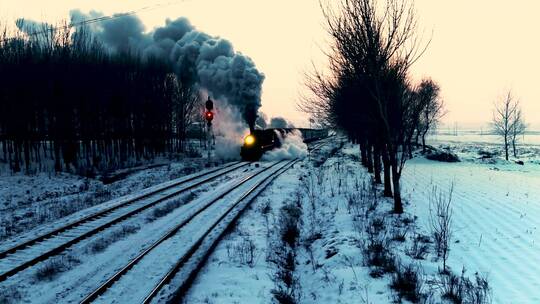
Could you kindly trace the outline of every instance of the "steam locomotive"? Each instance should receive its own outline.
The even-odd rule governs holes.
[[[268,151],[282,147],[282,140],[290,133],[295,130],[297,130],[301,132],[304,142],[308,143],[328,136],[328,130],[324,129],[290,128],[272,128],[268,129],[255,129],[248,135],[244,139],[240,154],[242,159],[248,161],[258,161],[266,151]]]

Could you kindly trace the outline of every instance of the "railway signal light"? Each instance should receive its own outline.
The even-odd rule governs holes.
[[[213,120],[214,116],[213,112],[209,111],[206,111],[205,114],[205,118],[209,123]]]
[[[212,111],[213,109],[213,102],[210,98],[209,96],[208,99],[205,104],[207,111]]]

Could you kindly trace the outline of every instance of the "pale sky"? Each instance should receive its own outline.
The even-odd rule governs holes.
[[[483,124],[491,121],[493,101],[510,88],[521,101],[526,120],[536,128],[540,128],[540,58],[540,44],[536,34],[540,27],[540,1],[528,0],[505,1],[501,0],[416,0],[417,13],[425,41],[432,35],[432,41],[428,50],[412,69],[414,80],[428,76],[439,82],[448,113],[444,120],[448,123],[458,122],[462,126]],[[134,0],[130,1],[90,0],[0,0],[0,21],[13,23],[16,18],[23,17],[34,20],[54,22],[68,18],[68,10],[77,8],[87,12],[92,9],[108,14],[139,9],[151,5],[167,3],[172,4],[137,13],[148,29],[164,24],[165,18],[187,17],[196,28],[209,34],[230,40],[238,51],[252,58],[257,66],[266,76],[263,87],[262,110],[269,116],[282,116],[299,124],[305,121],[304,114],[295,110],[300,93],[305,90],[303,83],[303,73],[310,69],[312,60],[317,64],[324,64],[324,58],[321,51],[327,39],[318,0],[188,0],[184,1],[164,0]]]

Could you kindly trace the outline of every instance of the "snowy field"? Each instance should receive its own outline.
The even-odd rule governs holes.
[[[449,258],[449,266],[458,274],[464,266],[471,274],[477,271],[486,273],[493,290],[493,303],[540,303],[540,237],[538,229],[540,225],[540,168],[527,170],[527,165],[519,171],[501,169],[497,171],[494,166],[466,163],[455,163],[449,164],[420,159],[414,159],[407,163],[403,178],[404,184],[404,195],[410,203],[408,212],[419,216],[419,223],[425,233],[429,232],[429,200],[433,186],[446,192],[454,182],[453,205],[454,233]]]
[[[358,146],[336,140],[303,160],[274,181],[261,197],[257,198],[211,255],[185,298],[183,303],[275,303],[291,299],[296,303],[409,303],[396,287],[396,273],[410,267],[417,273],[419,294],[423,303],[453,303],[443,298],[447,275],[440,274],[442,262],[431,241],[430,210],[435,191],[446,195],[453,184],[452,209],[452,235],[447,268],[455,275],[475,282],[475,277],[486,278],[489,284],[488,295],[492,303],[540,303],[540,239],[538,232],[540,220],[540,145],[534,137],[518,148],[521,156],[504,162],[497,139],[470,133],[466,138],[444,135],[429,138],[430,145],[452,151],[460,157],[461,162],[449,163],[428,160],[419,154],[406,163],[402,179],[405,214],[400,216],[392,214],[392,199],[380,197],[383,189],[371,187],[369,174],[360,166]],[[125,237],[118,240],[103,252],[94,253],[88,243],[78,245],[62,256],[66,259],[75,256],[73,269],[61,273],[52,280],[39,281],[31,270],[1,285],[0,302],[15,303],[20,301],[38,303],[74,302],[122,263],[124,254],[133,255],[161,233],[175,220],[183,216],[185,206],[176,209],[161,219],[148,222],[151,212],[118,226],[118,230],[137,228]],[[201,164],[180,164],[138,172],[108,189],[114,195],[125,193],[196,170]],[[45,178],[39,178],[27,185],[28,179],[21,179],[11,191],[3,189],[2,195],[20,200],[32,194],[49,196],[50,186],[38,184]],[[75,197],[87,181],[57,175],[49,181],[58,197]],[[384,242],[383,256],[393,265],[372,263],[370,245],[379,238]],[[226,181],[217,181],[192,194],[195,201],[228,185]],[[18,209],[13,199],[4,209],[14,213],[30,210],[25,206]],[[482,159],[481,152],[497,152],[491,159]],[[83,193],[91,193],[96,186],[91,183]],[[416,252],[416,245],[425,246],[425,250]],[[95,236],[92,240],[97,242],[104,236]],[[514,162],[519,159],[524,161],[523,166]]]
[[[503,158],[504,152],[502,144],[501,137],[494,135],[483,135],[479,132],[475,131],[462,131],[457,136],[447,133],[441,133],[428,136],[426,140],[428,144],[438,147],[447,147],[460,156],[470,161],[479,158],[478,152],[485,151],[494,152],[499,158]],[[532,131],[531,132],[519,137],[517,149],[518,154],[516,158],[512,154],[512,148],[510,145],[510,156],[513,160],[518,159],[535,163],[540,164],[540,133]]]
[[[427,140],[433,143],[455,143],[478,144],[500,144],[501,140],[499,136],[491,134],[485,134],[486,132],[479,131],[475,130],[461,130],[457,132],[457,135],[455,135],[451,132],[442,130],[434,135],[429,135]],[[526,134],[519,137],[519,143],[526,145],[540,145],[540,132],[536,131],[527,131]]]
[[[403,175],[404,195],[410,203],[409,212],[419,217],[419,224],[427,234],[429,223],[429,198],[434,187],[446,193],[454,183],[453,201],[455,230],[448,263],[456,273],[464,267],[471,273],[478,271],[487,274],[493,293],[493,303],[540,303],[540,238],[538,231],[540,224],[540,152],[540,135],[526,135],[519,149],[525,161],[524,166],[502,160],[502,154],[496,161],[486,162],[479,161],[475,152],[481,150],[501,152],[500,138],[488,135],[470,134],[462,136],[441,135],[431,138],[429,143],[433,145],[449,146],[465,161],[458,163],[444,163],[418,158],[408,161]]]

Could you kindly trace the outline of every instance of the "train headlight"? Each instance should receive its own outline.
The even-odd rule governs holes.
[[[244,141],[246,145],[250,145],[254,144],[255,140],[255,137],[251,135],[249,135],[245,137]]]

